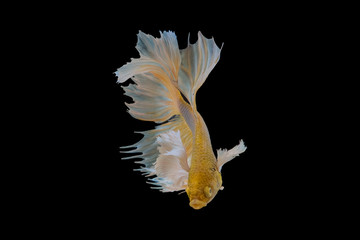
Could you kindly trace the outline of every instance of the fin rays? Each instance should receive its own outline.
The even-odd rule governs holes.
[[[220,57],[221,49],[217,47],[217,46],[213,38],[209,39],[205,38],[199,31],[198,33],[198,41],[194,44],[188,43],[188,47],[180,51],[181,55],[181,64],[179,74],[179,87],[181,91],[186,97],[189,101],[192,107],[196,109],[195,95],[198,90],[202,85],[205,81],[207,77],[212,70],[214,68]]]
[[[247,147],[245,145],[243,141],[244,140],[240,140],[240,143],[231,149],[230,150],[224,149],[225,150],[219,149],[217,151],[217,166],[220,172],[221,170],[223,165],[238,156],[245,151]]]
[[[154,129],[140,132],[144,137],[135,144],[123,147],[121,153],[135,154],[121,159],[142,159],[135,162],[142,165],[138,170],[148,177],[154,176],[149,182],[162,191],[175,191],[182,190],[187,181],[187,173],[191,159],[194,124],[194,114],[196,110],[195,95],[219,59],[221,49],[218,48],[213,39],[207,39],[199,31],[198,40],[195,44],[188,44],[187,48],[179,50],[176,35],[172,32],[160,32],[160,39],[139,31],[136,47],[141,57],[135,59],[121,67],[115,73],[118,78],[118,83],[123,83],[131,78],[135,82],[123,87],[125,94],[133,99],[134,103],[126,103],[130,115],[139,120],[152,121],[159,124]],[[183,104],[180,99],[184,99]]]

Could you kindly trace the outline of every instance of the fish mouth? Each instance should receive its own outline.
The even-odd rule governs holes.
[[[207,204],[206,202],[196,199],[195,199],[191,201],[189,205],[193,208],[197,210],[202,208],[206,206]]]

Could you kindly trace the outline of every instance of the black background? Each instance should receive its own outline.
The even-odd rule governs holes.
[[[355,112],[350,103],[354,103],[356,94],[347,94],[354,81],[351,70],[355,69],[356,48],[352,44],[357,38],[353,25],[356,21],[352,6],[341,6],[337,3],[266,3],[254,2],[252,6],[214,2],[204,5],[182,2],[140,2],[118,1],[113,4],[95,2],[77,3],[16,3],[14,8],[6,6],[2,27],[4,69],[11,73],[3,79],[3,84],[10,83],[14,85],[13,90],[3,86],[5,98],[3,106],[12,110],[3,114],[4,119],[11,119],[11,124],[3,123],[4,130],[10,133],[11,137],[3,136],[6,143],[17,143],[10,153],[2,162],[14,164],[14,169],[2,168],[9,177],[4,177],[4,200],[11,200],[3,208],[11,213],[4,218],[12,234],[47,235],[46,239],[90,236],[98,239],[154,237],[159,238],[209,238],[219,233],[223,239],[229,237],[249,238],[312,236],[339,231],[343,239],[344,232],[338,226],[339,222],[353,219],[336,213],[354,213],[345,193],[357,191],[344,188],[355,181],[340,176],[345,173],[349,178],[357,176],[348,173],[353,156],[344,157],[350,148],[339,144],[351,142],[348,137],[336,137],[337,133],[355,135],[354,128],[346,129],[353,117],[346,114]],[[119,147],[137,142],[141,136],[133,132],[154,128],[154,124],[132,119],[123,103],[131,101],[116,82],[115,70],[138,56],[135,46],[139,29],[158,38],[160,31],[171,30],[176,33],[180,48],[185,48],[189,32],[191,43],[195,42],[199,30],[207,37],[213,37],[218,45],[224,44],[219,61],[197,94],[197,106],[209,129],[214,150],[221,148],[232,148],[242,138],[248,148],[244,153],[224,166],[222,171],[224,188],[207,207],[198,211],[190,209],[186,194],[167,193],[151,190],[144,177],[132,170],[140,166],[130,161],[122,161]],[[342,152],[334,157],[336,151]],[[15,68],[8,68],[9,63]]]
[[[55,56],[66,57],[61,67],[70,71],[59,72],[59,76],[64,81],[66,90],[61,95],[61,104],[66,103],[65,116],[60,116],[59,136],[67,135],[62,145],[64,152],[51,174],[61,172],[51,199],[56,199],[56,210],[71,223],[89,226],[102,226],[113,231],[119,228],[134,233],[156,228],[172,229],[176,232],[183,228],[194,228],[205,225],[207,235],[213,228],[236,231],[230,224],[235,223],[239,229],[257,229],[260,225],[264,232],[280,228],[295,229],[310,212],[313,219],[318,217],[316,193],[310,182],[312,175],[311,160],[303,157],[306,134],[304,124],[309,121],[303,110],[310,93],[304,94],[304,86],[311,81],[309,76],[316,61],[317,53],[313,51],[320,42],[317,37],[321,28],[298,19],[285,20],[274,18],[245,17],[235,20],[201,23],[173,23],[153,22],[131,23],[127,20],[98,20],[81,19],[71,23],[71,27],[63,29],[59,22],[60,33],[54,30],[48,38],[56,40]],[[134,119],[128,113],[124,102],[131,102],[130,98],[124,96],[121,86],[116,83],[115,71],[133,58],[139,57],[135,47],[139,30],[157,37],[161,36],[158,31],[170,30],[175,32],[181,49],[186,47],[189,32],[191,44],[196,41],[199,30],[208,38],[213,37],[218,45],[224,44],[219,61],[197,94],[197,106],[208,127],[214,151],[220,148],[230,149],[243,139],[248,148],[245,152],[224,166],[222,172],[224,188],[207,207],[197,211],[189,207],[187,194],[165,193],[150,189],[145,177],[132,169],[140,167],[131,160],[121,160],[120,146],[130,145],[138,141],[142,136],[133,132],[154,128],[155,124]],[[138,230],[129,230],[131,226],[139,226]]]

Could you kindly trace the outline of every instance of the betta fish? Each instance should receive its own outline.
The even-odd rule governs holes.
[[[122,159],[131,159],[138,158],[142,160],[135,162],[142,165],[138,170],[147,176],[154,189],[158,189],[163,192],[185,191],[189,198],[189,205],[196,210],[204,207],[215,197],[219,190],[223,190],[221,172],[222,166],[246,150],[244,143],[241,139],[239,144],[230,150],[218,149],[216,158],[212,148],[209,132],[203,118],[197,110],[195,97],[197,92],[219,60],[221,49],[216,44],[213,38],[209,39],[198,32],[198,41],[194,44],[190,44],[189,39],[187,48],[179,50],[176,34],[170,31],[160,32],[160,39],[138,31],[136,48],[140,55],[118,69],[115,73],[118,78],[117,83],[123,83],[131,78],[134,83],[123,87],[125,94],[133,99],[133,103],[125,103],[131,116],[140,120],[157,122],[156,128],[147,131],[137,132],[143,135],[142,139],[137,143],[121,148],[123,153],[137,154]]]

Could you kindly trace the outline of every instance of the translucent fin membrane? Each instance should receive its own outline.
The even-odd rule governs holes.
[[[196,111],[195,94],[200,87],[219,59],[221,49],[218,48],[213,39],[207,39],[199,31],[198,40],[195,44],[189,44],[186,49],[179,50],[176,35],[172,32],[160,32],[160,39],[139,31],[136,48],[140,54],[140,58],[134,59],[117,70],[118,82],[123,83],[131,78],[135,83],[124,87],[125,94],[133,99],[134,103],[126,103],[130,115],[137,119],[147,121],[153,121],[160,124],[151,130],[140,132],[144,137],[138,142],[125,147],[121,147],[121,152],[133,155],[124,157],[121,159],[141,159],[135,162],[143,166],[135,170],[151,178],[149,182],[162,191],[173,191],[181,189],[180,184],[184,182],[182,177],[180,182],[175,183],[173,178],[165,174],[166,178],[159,176],[155,168],[157,159],[167,166],[166,157],[160,159],[159,152],[160,145],[157,141],[160,135],[174,131],[179,131],[181,140],[187,159],[181,161],[182,165],[191,162],[193,137],[191,128],[194,132],[194,111]],[[176,159],[174,154],[171,158]]]

